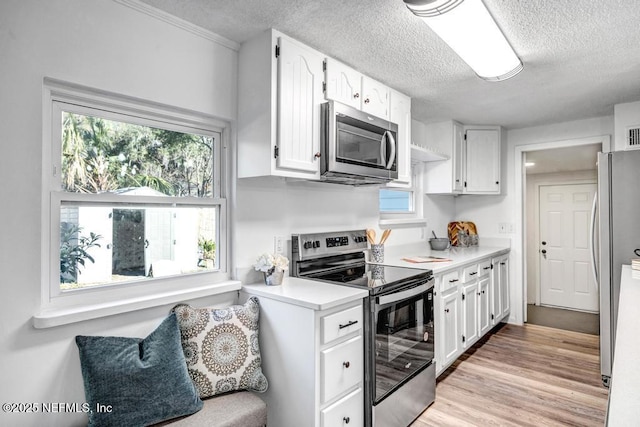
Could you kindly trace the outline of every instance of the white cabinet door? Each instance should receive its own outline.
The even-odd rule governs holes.
[[[411,141],[411,98],[408,97],[396,91],[392,90],[390,94],[390,107],[389,120],[398,125],[397,142],[397,155],[398,177],[392,184],[411,184],[411,151],[410,147]]]
[[[474,194],[500,194],[500,131],[497,129],[466,129],[466,157],[465,193]]]
[[[317,53],[287,38],[279,37],[280,54],[278,60],[278,144],[277,167],[307,172],[319,176],[319,162],[317,154],[320,150],[320,105],[322,101],[322,82],[323,78],[322,67],[323,58]]]
[[[441,341],[443,347],[442,352],[442,367],[448,366],[452,361],[456,359],[460,352],[461,348],[461,339],[458,308],[459,302],[459,293],[456,287],[454,290],[442,295],[441,302],[441,311],[439,315],[441,326],[441,333],[443,337]]]
[[[498,275],[500,284],[501,302],[501,317],[504,317],[508,315],[510,311],[510,303],[509,280],[509,266],[508,255],[505,255],[500,259],[498,267]]]
[[[321,427],[333,427],[337,426],[360,427],[364,426],[363,405],[363,392],[362,388],[358,388],[357,390],[349,394],[334,404],[321,411]]]
[[[325,403],[359,383],[362,383],[364,368],[363,343],[362,336],[357,336],[349,340],[320,352],[320,373],[321,403]]]
[[[360,110],[361,106],[362,92],[361,88],[362,82],[362,74],[351,68],[337,61],[330,58],[326,58],[326,72],[325,70],[326,83],[325,98],[328,100],[333,100]]]
[[[479,332],[480,338],[491,329],[492,324],[490,314],[490,276],[485,276],[479,279],[478,284],[479,325],[480,333]]]
[[[380,118],[389,120],[389,88],[381,83],[365,76],[362,76],[362,103],[361,107],[362,111]]]
[[[452,188],[454,193],[462,192],[464,189],[463,183],[464,183],[465,160],[464,145],[464,127],[459,123],[453,121],[453,144],[452,159],[451,159],[453,166]]]
[[[462,328],[463,326],[462,337],[463,347],[467,348],[477,341],[479,331],[478,322],[479,318],[478,309],[478,280],[473,280],[472,282],[465,285],[462,289],[461,299],[462,309]]]

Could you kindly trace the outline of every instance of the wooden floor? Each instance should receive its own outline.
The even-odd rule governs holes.
[[[438,378],[435,401],[410,427],[446,426],[604,426],[608,390],[602,386],[599,364],[599,336],[534,325],[517,326],[507,324],[494,331],[464,354]]]

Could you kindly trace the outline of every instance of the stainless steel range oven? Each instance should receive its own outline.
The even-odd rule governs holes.
[[[371,264],[366,263],[364,253],[367,248],[365,229],[355,231],[292,235],[292,252],[291,275],[341,285],[365,288],[369,290],[369,296],[364,300],[365,400],[364,405],[366,425],[378,427],[396,427],[407,426],[435,400],[433,276],[431,271]]]

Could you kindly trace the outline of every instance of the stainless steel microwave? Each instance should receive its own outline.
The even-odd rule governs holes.
[[[321,159],[321,177],[323,181],[353,185],[376,184],[386,183],[398,177],[397,152],[397,137],[398,125],[334,101],[322,104],[321,139],[322,152]]]

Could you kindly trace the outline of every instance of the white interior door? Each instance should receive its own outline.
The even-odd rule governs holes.
[[[589,247],[591,210],[594,195],[596,191],[596,184],[556,185],[540,186],[539,197],[540,239],[539,243],[541,304],[585,311],[598,312],[598,295],[591,272],[590,245]]]

